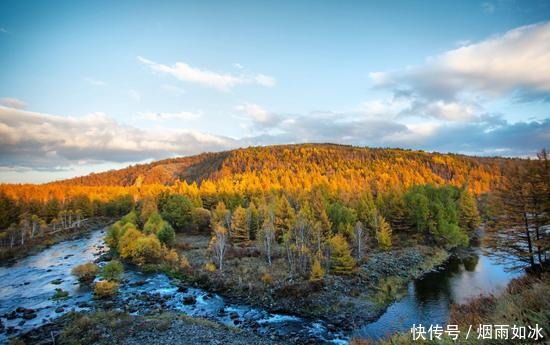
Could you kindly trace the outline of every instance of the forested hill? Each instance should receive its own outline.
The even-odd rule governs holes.
[[[223,187],[228,192],[235,188],[240,191],[254,189],[281,189],[289,191],[297,189],[303,189],[320,184],[325,184],[337,189],[357,190],[354,184],[360,184],[363,190],[367,184],[374,191],[395,187],[429,183],[438,184],[450,183],[459,187],[467,183],[472,191],[477,194],[490,190],[494,177],[499,175],[499,168],[504,159],[500,158],[485,158],[451,154],[444,154],[398,149],[364,148],[330,144],[298,144],[246,148],[216,153],[205,153],[194,156],[162,160],[148,164],[134,165],[124,169],[98,173],[57,182],[55,184],[90,186],[125,186],[153,184],[170,185],[179,180],[200,185],[207,180],[215,185],[208,188]]]

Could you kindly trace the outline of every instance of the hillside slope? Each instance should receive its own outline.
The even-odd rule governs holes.
[[[158,184],[169,185],[179,180],[190,184],[194,182],[200,185],[206,179],[218,185],[233,185],[246,183],[248,189],[251,184],[261,184],[284,189],[306,188],[313,184],[324,183],[336,186],[368,182],[373,190],[385,189],[389,186],[406,186],[428,183],[461,185],[467,182],[476,195],[489,190],[494,177],[499,175],[499,166],[507,159],[499,158],[472,157],[463,155],[431,153],[398,149],[363,148],[330,144],[298,144],[246,148],[216,153],[205,153],[194,156],[162,160],[148,164],[134,165],[124,169],[98,173],[57,182],[55,184],[90,186],[130,186],[136,184]]]

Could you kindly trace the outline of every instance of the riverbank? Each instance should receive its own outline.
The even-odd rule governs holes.
[[[58,243],[79,238],[91,232],[91,231],[103,228],[113,223],[117,219],[110,217],[99,216],[90,218],[81,224],[81,226],[69,229],[63,229],[49,235],[36,238],[33,240],[28,240],[26,244],[22,246],[17,246],[13,248],[0,248],[0,266],[8,266],[23,258],[40,252]]]
[[[495,295],[480,295],[463,304],[456,304],[451,306],[448,324],[457,325],[460,332],[458,337],[455,341],[444,335],[437,343],[446,344],[471,345],[478,344],[482,341],[497,344],[547,344],[550,337],[550,311],[550,272],[545,272],[540,275],[526,274],[509,282],[506,288],[502,293]],[[400,345],[413,344],[422,345],[435,343],[426,339],[420,339],[413,341],[410,331],[395,334],[389,338],[375,342],[358,338],[352,339],[352,344],[359,345],[365,344],[392,345]],[[480,325],[503,325],[508,329],[506,338],[495,339],[496,333],[491,333],[492,340],[479,340],[477,330]],[[524,340],[513,338],[512,326],[525,327]],[[537,325],[542,328],[541,333],[544,338],[536,340],[534,331]],[[471,325],[470,336],[465,338]],[[430,325],[425,325],[427,329]]]
[[[434,270],[448,259],[449,253],[443,249],[418,245],[406,248],[396,248],[387,252],[374,252],[349,276],[326,274],[322,281],[311,282],[305,277],[288,277],[286,259],[281,251],[275,251],[270,267],[254,245],[246,247],[234,247],[229,250],[224,265],[224,272],[208,272],[204,268],[211,258],[208,249],[208,237],[199,235],[185,235],[179,234],[178,241],[179,253],[187,257],[194,272],[179,284],[183,286],[194,286],[218,293],[232,303],[245,304],[262,308],[274,313],[280,313],[324,320],[330,329],[352,330],[360,325],[376,320],[392,302],[403,295],[408,282]]]
[[[18,338],[11,340],[10,345],[80,344],[110,344],[139,345],[144,344],[153,345],[176,344],[237,344],[248,345],[271,344],[276,343],[267,337],[262,337],[249,331],[225,326],[206,319],[189,317],[181,314],[163,313],[136,316],[121,312],[109,311],[98,311],[86,313],[72,313],[61,317],[49,324],[33,330]],[[290,343],[286,339],[284,343]]]

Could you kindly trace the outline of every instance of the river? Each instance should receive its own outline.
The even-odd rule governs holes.
[[[12,334],[28,331],[70,311],[90,310],[91,292],[89,288],[81,287],[70,271],[74,266],[94,260],[105,251],[104,230],[97,230],[82,238],[58,243],[41,252],[27,257],[8,267],[0,267],[0,318],[5,329],[0,335],[0,343],[8,340],[8,328]],[[500,292],[517,273],[507,272],[503,263],[498,262],[490,257],[483,248],[473,248],[468,260],[451,259],[438,271],[430,273],[408,284],[406,296],[392,304],[378,320],[356,329],[351,335],[360,337],[377,338],[399,331],[408,331],[413,324],[445,324],[448,316],[450,303],[461,303],[476,295]],[[190,288],[186,290],[179,289],[164,274],[147,274],[126,270],[118,298],[124,299],[131,312],[139,313],[147,308],[145,296],[154,296],[153,301],[161,301],[162,307],[194,316],[201,316],[229,325],[245,328],[253,328],[256,332],[280,335],[292,333],[316,339],[321,342],[344,343],[350,335],[343,332],[329,332],[323,321],[310,320],[290,315],[274,314],[251,306],[227,304],[221,296],[200,289]],[[70,297],[65,300],[55,300],[51,298],[57,288],[67,291]],[[34,314],[26,319],[12,312],[18,308],[34,309]],[[185,303],[186,299],[194,302]]]

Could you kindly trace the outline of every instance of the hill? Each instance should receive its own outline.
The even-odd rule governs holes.
[[[271,188],[291,190],[323,183],[347,189],[358,183],[362,185],[369,184],[373,191],[384,190],[389,186],[395,187],[429,183],[438,184],[447,183],[458,186],[468,183],[475,194],[480,194],[491,189],[491,184],[495,175],[499,175],[499,167],[505,159],[501,158],[473,157],[454,154],[445,154],[399,149],[366,148],[329,144],[301,144],[246,148],[216,153],[204,153],[196,156],[168,159],[146,164],[134,165],[124,169],[108,171],[60,181],[52,184],[87,186],[116,186],[127,187],[137,184],[155,184],[170,185],[178,181],[201,185],[205,180],[217,185],[250,188],[254,185],[261,189]]]

